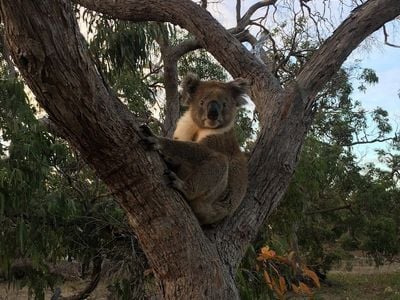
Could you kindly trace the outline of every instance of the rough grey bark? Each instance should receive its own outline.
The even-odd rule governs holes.
[[[164,64],[164,83],[166,104],[164,112],[165,116],[163,127],[163,135],[167,137],[172,137],[176,127],[176,123],[180,116],[180,102],[178,88],[178,61],[180,57],[189,52],[200,48],[200,44],[196,40],[188,39],[174,46],[170,45],[167,37],[159,37],[157,41],[160,47],[161,54]]]
[[[138,135],[136,121],[121,102],[114,97],[92,63],[83,44],[68,0],[0,0],[7,42],[14,61],[28,84],[52,120],[71,144],[79,150],[84,158],[117,196],[120,204],[126,211],[132,228],[138,236],[142,247],[159,281],[160,293],[165,299],[236,299],[238,295],[233,279],[237,267],[247,246],[267,217],[280,201],[292,176],[304,138],[312,119],[314,96],[339,68],[351,51],[366,37],[387,22],[400,14],[398,0],[371,0],[352,13],[349,17],[314,55],[299,74],[296,81],[283,90],[266,65],[249,52],[205,10],[190,0],[157,1],[153,0],[74,0],[84,6],[117,18],[135,21],[168,21],[188,29],[202,46],[210,52],[235,77],[245,77],[252,82],[251,93],[260,113],[264,125],[250,159],[249,186],[246,198],[234,216],[204,234],[184,200],[176,193],[162,184],[161,176],[164,167],[157,154],[145,151]]]
[[[131,227],[137,235],[158,280],[161,295],[166,299],[188,298],[210,299],[235,299],[239,297],[232,277],[228,276],[214,245],[207,239],[185,201],[174,191],[165,187],[161,178],[164,166],[156,153],[146,152],[140,141],[135,120],[124,105],[112,94],[99,75],[85,48],[69,1],[59,0],[28,1],[24,0],[5,0],[0,2],[2,19],[5,25],[6,39],[14,61],[25,80],[52,121],[73,146],[79,150],[83,157],[117,196],[120,204],[127,213]]]

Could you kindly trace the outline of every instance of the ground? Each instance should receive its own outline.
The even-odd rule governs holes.
[[[373,266],[366,262],[357,264],[350,270],[345,271],[346,267],[330,272],[328,276],[331,286],[324,285],[320,290],[316,291],[315,299],[338,300],[350,300],[354,299],[373,300],[400,300],[400,263],[394,263],[385,265],[379,268]]]
[[[21,289],[16,289],[12,286],[10,286],[6,283],[0,283],[0,300],[19,300],[34,299],[34,297],[30,298],[28,296],[28,292],[27,288]],[[84,288],[86,284],[84,281],[69,281],[62,286],[63,296],[70,296],[75,294]],[[90,300],[107,300],[108,291],[106,285],[100,283],[99,285],[89,298],[86,299]],[[45,300],[50,299],[53,294],[50,290],[46,293]]]
[[[319,289],[315,291],[315,300],[355,300],[359,299],[366,300],[400,300],[400,263],[394,263],[385,265],[379,268],[376,268],[365,260],[355,262],[351,262],[353,266],[350,271],[349,264],[344,264],[342,267],[330,272],[328,275],[330,286],[324,285]],[[11,285],[0,281],[0,300],[20,300],[29,299],[27,289],[17,290]],[[67,281],[62,287],[63,295],[66,296],[74,294],[85,286],[85,281]],[[101,282],[89,299],[106,300],[108,295],[107,284]],[[50,291],[46,294],[46,299],[50,299],[52,294]],[[302,299],[297,297],[295,299]]]

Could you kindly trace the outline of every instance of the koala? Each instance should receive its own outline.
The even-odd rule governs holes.
[[[154,148],[159,150],[168,167],[166,174],[170,185],[182,193],[201,224],[213,224],[232,214],[240,204],[245,194],[247,187],[247,159],[241,151],[233,130],[237,108],[247,102],[243,97],[248,89],[248,83],[241,78],[227,83],[216,81],[201,81],[195,74],[188,74],[182,84],[182,96],[183,104],[188,106],[188,109],[179,120],[172,139],[155,136],[147,132],[147,140]]]

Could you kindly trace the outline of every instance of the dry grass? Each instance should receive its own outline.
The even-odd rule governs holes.
[[[16,286],[10,285],[6,283],[0,283],[0,300],[21,300],[30,299],[28,293],[28,289],[26,288],[20,289]],[[83,281],[68,281],[64,283],[61,287],[63,296],[70,296],[76,294],[86,286],[87,282],[82,280]],[[106,300],[108,295],[107,285],[100,283],[96,289],[91,295],[88,299],[97,300]],[[45,295],[45,299],[50,299],[53,294],[53,291],[48,290]],[[34,300],[34,297],[30,298]]]

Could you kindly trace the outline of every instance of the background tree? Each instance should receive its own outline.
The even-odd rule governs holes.
[[[140,140],[137,128],[140,119],[129,112],[125,106],[108,87],[89,55],[77,28],[77,24],[69,1],[42,1],[40,5],[34,2],[4,0],[0,2],[6,38],[13,60],[61,136],[67,139],[108,187],[126,213],[130,226],[136,234],[153,270],[163,298],[237,298],[238,294],[234,281],[235,271],[249,243],[254,237],[266,218],[278,204],[293,174],[304,139],[315,113],[315,102],[320,91],[338,70],[340,66],[353,49],[370,34],[400,14],[400,9],[394,0],[369,1],[357,7],[327,40],[317,45],[313,55],[299,55],[298,60],[305,62],[287,78],[278,71],[288,65],[297,52],[291,49],[283,59],[271,61],[271,57],[245,29],[251,24],[251,17],[259,8],[271,5],[277,1],[263,1],[256,4],[242,15],[238,4],[238,23],[236,28],[226,31],[206,10],[206,1],[200,6],[190,1],[171,1],[161,3],[149,1],[75,1],[85,6],[113,17],[133,21],[149,21],[170,22],[181,26],[193,34],[195,39],[186,40],[176,45],[166,45],[167,52],[182,55],[191,49],[202,47],[209,51],[233,77],[246,77],[252,84],[251,95],[256,105],[262,128],[250,158],[250,185],[245,200],[233,217],[211,229],[202,229],[180,195],[164,186],[161,179],[163,166],[157,154],[146,152]],[[176,84],[172,82],[172,94],[168,94],[167,80],[176,79],[176,74],[165,71],[172,70],[176,60],[172,59],[171,69],[164,69],[168,112],[177,110]],[[253,41],[255,54],[250,53],[239,41]],[[165,124],[173,124],[177,114],[166,113]],[[300,9],[312,19],[305,2],[301,2]],[[176,106],[169,110],[169,104]]]

